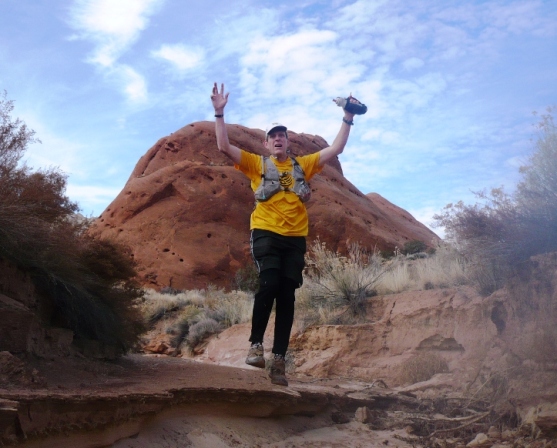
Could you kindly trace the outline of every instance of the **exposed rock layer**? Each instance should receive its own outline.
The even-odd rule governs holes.
[[[249,219],[253,204],[253,195],[247,178],[233,166],[230,160],[217,149],[213,122],[201,122],[191,124],[160,140],[140,159],[122,191],[95,222],[91,231],[98,235],[115,237],[132,248],[142,281],[148,286],[158,288],[170,286],[179,290],[206,287],[209,283],[229,288],[234,273],[249,260]],[[311,183],[313,196],[308,205],[310,220],[310,240],[319,237],[329,248],[345,252],[350,242],[360,242],[364,247],[391,250],[413,240],[419,240],[429,244],[437,240],[437,236],[407,213],[377,195],[364,195],[343,176],[339,161],[335,159]],[[232,144],[258,154],[262,153],[264,132],[235,125],[228,125],[229,138]],[[289,132],[293,154],[303,155],[315,152],[329,145],[320,137]]]

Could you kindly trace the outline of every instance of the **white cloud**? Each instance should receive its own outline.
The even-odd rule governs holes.
[[[65,137],[59,136],[53,131],[40,119],[32,112],[28,113],[24,111],[22,117],[29,128],[34,130],[41,143],[36,143],[29,145],[25,154],[25,161],[33,170],[44,169],[51,167],[57,168],[65,173],[80,176],[87,170],[81,155],[86,153],[84,145],[78,141],[73,141]]]
[[[204,52],[202,48],[196,47],[189,47],[183,44],[178,44],[172,45],[168,44],[164,44],[158,50],[151,53],[153,57],[156,57],[164,60],[171,64],[175,70],[182,74],[198,67],[204,61]]]
[[[87,208],[91,207],[99,211],[100,207],[104,207],[114,200],[120,192],[122,188],[96,186],[92,185],[77,185],[73,183],[68,183],[66,190],[66,195],[73,201],[77,202],[80,206],[83,212],[88,215],[93,211]]]
[[[143,102],[147,100],[147,87],[145,79],[131,67],[124,65],[119,65],[117,70],[124,84],[124,91],[129,99],[134,102]]]
[[[100,68],[109,80],[116,80],[119,84],[123,94],[131,101],[136,103],[145,102],[147,98],[147,89],[145,80],[137,71],[128,65],[119,64],[118,60],[137,40],[143,30],[147,27],[149,18],[165,0],[75,0],[70,10],[69,23],[77,32],[77,38],[93,42],[95,47],[91,55],[87,58],[88,62]]]
[[[69,21],[71,26],[76,29],[80,38],[92,41],[97,45],[89,61],[104,67],[111,67],[117,60],[137,39],[141,31],[145,29],[148,22],[148,18],[164,0],[76,0],[71,8]]]

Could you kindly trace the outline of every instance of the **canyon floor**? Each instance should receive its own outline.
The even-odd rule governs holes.
[[[74,358],[29,361],[24,367],[13,356],[13,374],[10,385],[0,390],[0,412],[4,444],[31,447],[190,447],[226,447],[235,446],[258,447],[322,447],[414,446],[407,439],[413,439],[404,428],[374,429],[372,420],[380,416],[372,410],[378,408],[384,417],[390,412],[417,412],[419,401],[409,396],[386,389],[381,383],[376,386],[355,381],[290,377],[289,388],[271,384],[264,370],[213,365],[184,359],[159,356],[131,355],[111,363]]]

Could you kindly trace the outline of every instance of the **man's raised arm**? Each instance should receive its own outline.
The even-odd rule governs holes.
[[[224,84],[221,84],[221,88],[220,93],[215,81],[212,91],[211,99],[215,113],[215,129],[218,149],[229,157],[234,163],[239,164],[241,160],[241,152],[240,148],[230,144],[224,119],[224,110],[228,100],[229,93],[224,94]]]
[[[318,153],[320,154],[319,165],[321,166],[325,165],[328,161],[342,153],[347,142],[353,122],[354,114],[344,110],[344,116],[342,122],[341,127],[336,137],[333,142],[329,147],[323,149]]]

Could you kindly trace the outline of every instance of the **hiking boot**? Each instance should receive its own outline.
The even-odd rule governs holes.
[[[272,362],[269,373],[269,377],[271,378],[271,383],[274,384],[284,386],[288,386],[288,382],[285,375],[285,360],[284,356],[276,354]]]
[[[261,368],[265,368],[264,349],[262,343],[253,343],[250,347],[246,360],[246,364],[256,367]]]

